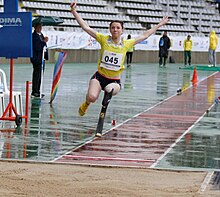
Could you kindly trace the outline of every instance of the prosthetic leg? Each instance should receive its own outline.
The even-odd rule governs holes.
[[[109,103],[112,97],[112,94],[114,90],[113,88],[110,93],[109,91],[109,93],[105,91],[104,98],[103,98],[101,111],[100,113],[98,122],[96,130],[96,135],[97,137],[101,137],[102,136],[102,132],[104,123],[105,116],[107,109]]]

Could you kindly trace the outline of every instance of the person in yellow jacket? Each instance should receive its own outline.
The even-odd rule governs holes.
[[[218,45],[218,38],[214,30],[212,30],[209,37],[209,56],[208,54],[209,58],[209,65],[207,66],[211,67],[216,66],[216,49]]]
[[[187,39],[184,40],[184,65],[187,66],[187,58],[188,60],[189,67],[191,64],[191,57],[192,43],[191,36],[189,35],[188,34]]]
[[[77,11],[77,4],[75,0],[70,4],[71,12],[82,29],[99,42],[101,47],[100,53],[100,57],[98,63],[98,69],[91,78],[89,84],[88,90],[87,92],[86,99],[79,108],[79,115],[84,116],[90,104],[95,102],[98,98],[102,90],[108,93],[112,93],[113,96],[117,94],[120,90],[121,86],[120,77],[121,74],[124,69],[124,63],[127,51],[136,44],[142,42],[157,31],[157,29],[164,25],[168,22],[168,17],[164,16],[162,20],[156,25],[150,29],[141,34],[135,38],[129,39],[123,39],[121,35],[123,34],[124,27],[123,26],[123,22],[115,20],[110,23],[109,27],[110,35],[105,35],[101,33],[97,32],[86,23]]]

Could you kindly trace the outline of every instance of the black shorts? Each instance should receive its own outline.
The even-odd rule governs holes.
[[[102,88],[103,91],[104,89],[108,84],[112,83],[116,83],[120,85],[121,87],[120,79],[110,79],[105,77],[100,74],[99,74],[98,70],[91,78],[92,79],[97,79],[99,82]]]

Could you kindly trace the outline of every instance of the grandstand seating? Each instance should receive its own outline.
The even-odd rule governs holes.
[[[108,31],[109,21],[117,19],[125,22],[125,28],[128,33],[133,33],[143,31],[151,27],[159,22],[164,14],[170,18],[169,24],[161,28],[158,32],[159,33],[164,30],[168,30],[172,33],[178,35],[184,32],[186,33],[208,35],[211,29],[214,29],[218,34],[220,31],[220,16],[216,7],[216,4],[209,0],[116,0],[77,0],[78,5],[77,10],[89,25],[97,30],[104,31]],[[20,0],[20,11],[31,11],[35,17],[35,15],[55,15],[60,17],[65,21],[61,26],[55,27],[55,30],[72,31],[82,31],[70,12],[69,4],[70,0]],[[3,12],[3,0],[0,0],[0,12]]]
[[[3,0],[0,0],[0,12],[3,12]]]

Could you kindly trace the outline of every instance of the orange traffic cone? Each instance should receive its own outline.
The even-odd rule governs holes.
[[[195,84],[198,82],[198,78],[196,68],[195,66],[194,69],[193,76],[191,81],[194,85]]]

